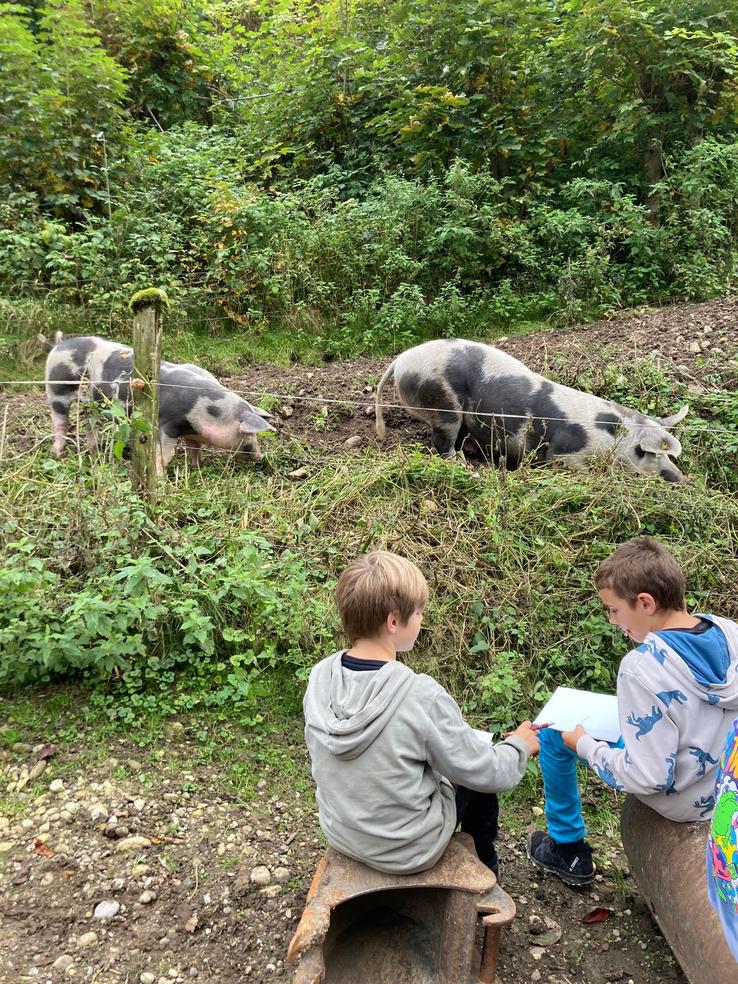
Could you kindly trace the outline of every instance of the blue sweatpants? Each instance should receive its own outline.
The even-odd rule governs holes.
[[[545,812],[549,834],[556,843],[571,843],[586,838],[587,831],[582,814],[582,803],[577,778],[576,761],[586,762],[564,744],[561,733],[550,728],[543,728],[538,734],[540,745],[539,763],[543,778],[545,801]],[[610,747],[623,747],[622,739]]]

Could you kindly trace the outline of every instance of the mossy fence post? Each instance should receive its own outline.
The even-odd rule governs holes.
[[[130,298],[129,307],[133,315],[133,376],[131,382],[134,408],[133,429],[132,462],[135,483],[140,491],[150,500],[154,500],[159,475],[158,462],[160,456],[158,426],[159,382],[163,310],[169,305],[165,292],[154,287],[136,293]]]

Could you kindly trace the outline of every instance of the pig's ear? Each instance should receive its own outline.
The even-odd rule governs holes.
[[[253,434],[265,431],[274,431],[275,429],[272,425],[268,423],[260,416],[254,413],[247,412],[240,423],[239,428],[240,432],[246,434]]]
[[[265,418],[270,418],[274,416],[267,411],[259,407],[251,405],[251,409],[254,414],[260,417]]]

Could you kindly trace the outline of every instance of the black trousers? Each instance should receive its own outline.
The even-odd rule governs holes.
[[[494,842],[497,836],[498,828],[499,807],[497,794],[479,792],[455,785],[455,793],[457,820],[461,827],[461,831],[472,836],[478,858],[497,875],[498,871],[498,861]]]

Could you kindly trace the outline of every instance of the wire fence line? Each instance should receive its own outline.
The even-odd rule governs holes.
[[[570,423],[592,423],[592,416],[575,415],[561,416],[509,413],[502,411],[469,410],[381,401],[378,406],[381,410],[395,409],[407,412],[444,413],[460,413],[464,415],[505,420],[544,421]],[[227,391],[240,396],[250,396],[255,399],[274,399],[285,405],[298,402],[315,404],[365,408],[370,405],[376,407],[375,399],[368,393],[366,399],[337,398],[279,393],[266,390],[246,389],[233,389],[229,387]],[[130,378],[107,380],[50,380],[52,386],[94,387],[99,386],[113,387],[130,384]],[[213,393],[219,395],[221,391],[211,387],[206,383],[195,385],[159,382],[155,384],[160,388],[197,391],[207,398]],[[703,425],[690,422],[682,425],[681,429],[735,433],[735,429],[724,425]],[[0,386],[28,385],[46,386],[47,380],[0,380]],[[639,427],[650,427],[663,429],[663,425],[656,420],[652,421],[637,422]],[[618,421],[601,421],[602,424],[617,426]],[[723,399],[722,394],[715,394],[718,398]],[[634,409],[632,413],[641,413]]]

